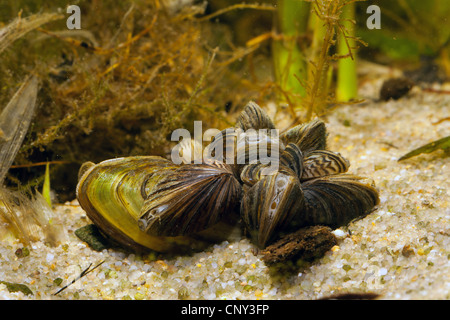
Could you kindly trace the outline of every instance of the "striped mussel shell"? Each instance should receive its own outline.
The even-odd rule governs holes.
[[[276,135],[271,135],[264,131],[258,131],[251,129],[244,132],[241,128],[229,128],[224,130],[219,134],[215,136],[213,141],[207,147],[207,153],[212,155],[213,160],[222,161],[229,164],[236,176],[239,176],[243,168],[248,164],[278,162],[280,152],[284,149],[284,145]]]
[[[302,210],[298,211],[291,221],[290,228],[295,230],[301,227],[312,225],[326,225],[335,228],[346,224],[352,220],[367,215],[379,202],[378,191],[373,187],[373,182],[368,179],[347,173],[350,165],[349,161],[338,153],[327,150],[313,150],[303,153],[297,144],[289,143],[280,160],[281,166],[288,166],[296,172],[301,184],[305,203]]]
[[[244,183],[245,191],[241,206],[241,216],[255,243],[263,248],[281,232],[288,232],[297,230],[302,227],[313,225],[326,225],[334,228],[348,224],[352,220],[367,215],[379,202],[378,192],[374,187],[372,182],[365,178],[345,173],[348,168],[348,162],[337,153],[323,150],[317,150],[304,156],[295,144],[288,144],[280,159],[280,167],[277,174],[267,176],[261,173],[267,165],[258,164],[248,165],[242,170],[241,179]],[[281,201],[271,201],[276,198]]]
[[[288,166],[296,172],[301,184],[305,205],[294,216],[289,227],[294,230],[308,225],[326,225],[335,228],[346,224],[352,220],[367,215],[379,202],[378,192],[374,187],[372,182],[365,178],[346,173],[350,165],[349,161],[338,153],[327,150],[313,150],[303,153],[297,144],[289,143],[280,160],[281,165]]]
[[[347,172],[350,165],[349,161],[343,157],[338,153],[326,150],[316,150],[308,152],[304,155],[302,168],[303,166],[302,174],[298,177],[303,181],[304,181],[320,177],[338,174]]]
[[[244,131],[251,129],[257,130],[262,129],[276,129],[274,124],[266,112],[258,105],[255,102],[251,101],[244,107],[244,109],[239,116],[236,123],[236,127],[241,129]]]
[[[203,248],[209,244],[208,237],[214,236],[216,241],[227,237],[228,229],[223,226],[237,224],[230,216],[237,212],[253,240],[262,249],[283,232],[289,232],[308,225],[327,225],[333,227],[341,226],[356,218],[366,215],[379,203],[378,193],[372,184],[362,177],[348,174],[349,162],[338,153],[326,150],[326,127],[320,119],[291,128],[279,136],[271,119],[256,103],[250,102],[239,116],[235,127],[226,129],[217,135],[202,155],[212,155],[201,163],[192,163],[192,155],[201,153],[202,145],[191,140],[184,141],[180,146],[182,165],[177,165],[166,159],[151,156],[120,158],[104,161],[98,164],[88,163],[82,166],[77,187],[77,198],[82,208],[103,233],[123,246],[136,250],[151,249],[160,252],[182,252],[187,250]],[[266,154],[261,155],[265,147]]]
[[[244,166],[240,173],[240,178],[244,185],[253,186],[257,182],[263,178],[264,176],[272,174],[281,167],[281,168],[290,169],[295,176],[299,179],[302,175],[303,169],[303,154],[299,148],[299,147],[294,144],[290,143],[282,152],[280,158],[270,165],[274,166],[274,169],[270,170],[269,164],[258,162],[249,164]]]
[[[228,165],[215,161],[210,163],[184,165],[171,172],[158,182],[155,187],[149,189],[149,192],[143,206],[138,220],[139,228],[149,234],[159,236],[166,236],[189,235],[202,231],[216,224],[223,219],[224,214],[229,213],[236,209],[241,197],[241,186]]]
[[[280,136],[281,141],[286,145],[290,143],[296,144],[301,150],[304,153],[315,150],[326,150],[326,141],[327,135],[325,123],[319,119],[315,119],[310,122],[303,124],[298,125],[282,133]]]
[[[280,136],[280,146],[279,173],[269,176],[262,173],[268,166],[259,162],[242,167],[240,173],[240,178],[244,185],[245,194],[241,205],[241,216],[257,246],[264,247],[282,231],[289,232],[308,225],[327,225],[333,227],[341,226],[356,218],[366,215],[379,203],[378,191],[364,178],[346,174],[351,163],[338,153],[326,150],[326,140],[327,134],[324,122],[317,119],[305,124],[302,124],[288,130]],[[253,107],[249,110],[255,114],[260,114]],[[272,201],[276,195],[281,201],[276,202]],[[252,125],[257,126],[261,123],[269,123],[265,120]],[[287,183],[274,183],[280,180]]]
[[[81,174],[77,187],[77,199],[90,218],[108,238],[123,246],[137,251],[152,250],[160,252],[182,252],[187,250],[204,248],[209,243],[194,232],[201,233],[218,224],[224,213],[232,207],[238,205],[241,193],[239,184],[229,168],[221,165],[175,165],[170,161],[159,157],[143,156],[107,160],[95,165],[91,163],[82,167]]]
[[[379,195],[372,181],[366,178],[350,174],[335,174],[314,178],[301,183],[305,201],[304,207],[292,220],[290,227],[296,229],[306,226],[313,225],[324,225],[336,228],[347,224],[352,220],[363,217],[371,212],[375,206],[379,204]]]
[[[250,101],[245,107],[239,116],[235,126],[221,131],[218,135],[216,135],[210,145],[207,146],[208,150],[208,154],[212,154],[214,159],[225,162],[230,165],[238,177],[246,164],[265,163],[272,161],[278,161],[279,153],[286,148],[279,138],[278,133],[272,121],[265,111],[259,107],[256,103]]]
[[[241,217],[254,243],[262,249],[275,238],[280,231],[287,228],[293,218],[303,209],[304,203],[304,198],[300,183],[295,173],[288,168],[282,167],[273,174],[267,175],[262,175],[260,179],[250,187],[248,187],[241,202]],[[256,171],[259,167],[255,167]]]

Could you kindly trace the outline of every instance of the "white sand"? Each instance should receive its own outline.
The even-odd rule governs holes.
[[[291,275],[271,275],[267,266],[253,252],[253,246],[246,239],[233,243],[223,242],[193,256],[157,260],[152,256],[141,256],[110,250],[99,252],[92,251],[73,234],[74,230],[90,222],[75,201],[56,207],[68,231],[69,241],[53,249],[38,241],[30,247],[30,256],[19,258],[14,253],[23,244],[5,242],[0,244],[0,280],[26,284],[33,292],[33,296],[8,292],[5,285],[0,285],[0,299],[176,299],[187,296],[191,299],[315,299],[344,292],[374,292],[380,294],[380,299],[450,299],[450,239],[449,218],[450,160],[440,151],[397,162],[398,157],[417,147],[450,134],[450,120],[432,125],[439,120],[450,116],[450,95],[426,93],[416,89],[400,101],[380,102],[368,102],[361,106],[356,105],[340,107],[327,117],[329,149],[340,153],[350,160],[350,172],[373,178],[380,192],[381,202],[377,210],[365,218],[351,224],[348,229],[342,228],[337,233],[340,237],[339,243],[321,259]],[[55,292],[75,278],[91,263],[95,265],[105,259],[104,264],[56,296]],[[58,278],[63,280],[59,286],[53,282]]]

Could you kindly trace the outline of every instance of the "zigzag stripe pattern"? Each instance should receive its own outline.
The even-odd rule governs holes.
[[[323,150],[317,150],[308,153],[305,158],[304,163],[303,172],[300,180],[308,180],[314,178],[337,174],[344,173],[348,170],[349,166],[349,162],[339,154],[331,151]]]

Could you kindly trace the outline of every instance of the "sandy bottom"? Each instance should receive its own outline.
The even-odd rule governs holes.
[[[14,253],[24,245],[17,242],[0,243],[0,280],[25,284],[32,290],[32,295],[8,291],[6,285],[0,283],[0,299],[254,299],[316,299],[347,292],[370,292],[379,294],[379,299],[450,299],[450,239],[449,218],[450,161],[441,150],[397,163],[398,158],[414,148],[448,135],[450,131],[450,121],[435,122],[450,117],[450,95],[423,92],[416,88],[400,101],[373,102],[369,99],[362,105],[340,107],[326,118],[329,134],[328,141],[330,149],[339,152],[351,162],[350,172],[372,178],[380,192],[381,204],[372,214],[335,232],[339,237],[338,244],[322,258],[287,274],[281,274],[267,267],[254,252],[252,244],[246,239],[216,244],[206,251],[187,257],[166,258],[153,255],[135,255],[111,249],[95,252],[73,234],[76,229],[90,222],[75,201],[55,207],[67,230],[68,241],[56,247],[49,247],[40,241],[29,246],[30,255],[20,258]],[[102,265],[55,296],[54,293],[77,277],[91,264],[94,266],[103,261]]]

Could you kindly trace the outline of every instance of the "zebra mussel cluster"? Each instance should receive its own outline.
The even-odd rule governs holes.
[[[97,164],[85,163],[80,170],[79,181],[76,189],[78,201],[89,217],[105,235],[124,247],[136,250],[150,249],[159,252],[175,252],[201,248],[211,240],[225,239],[237,224],[243,225],[245,232],[259,248],[265,248],[282,234],[296,231],[307,226],[321,225],[336,228],[369,213],[379,202],[378,192],[368,179],[347,173],[350,163],[339,154],[326,149],[326,128],[323,121],[317,120],[296,126],[277,136],[270,133],[276,128],[269,116],[255,102],[249,102],[238,118],[235,127],[224,130],[206,147],[211,155],[218,149],[227,151],[227,159],[232,159],[231,163],[216,157],[206,158],[200,163],[175,164],[171,161],[158,156],[141,156],[110,159]],[[252,157],[252,152],[263,145],[279,155],[272,158],[276,165],[259,158]],[[181,151],[185,155],[191,154],[193,148],[199,147],[195,141],[186,141]],[[268,134],[257,134],[261,129]]]

